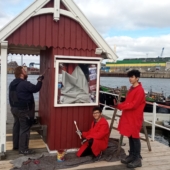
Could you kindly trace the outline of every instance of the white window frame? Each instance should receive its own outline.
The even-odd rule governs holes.
[[[54,107],[67,107],[71,106],[69,107],[82,106],[95,106],[99,104],[99,90],[100,74],[100,58],[99,61],[95,61],[93,60],[91,61],[81,60],[81,56],[80,58],[79,56],[80,60],[76,59],[77,60],[56,60],[55,67],[55,86],[54,103]],[[96,102],[94,103],[83,103],[67,104],[59,104],[57,103],[58,97],[58,81],[59,67],[59,63],[65,63],[82,64],[96,64],[97,66],[97,74],[96,91]],[[69,59],[69,56],[68,57]]]

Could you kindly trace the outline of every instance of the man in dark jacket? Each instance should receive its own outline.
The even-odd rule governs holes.
[[[33,94],[39,92],[42,86],[42,80],[45,78],[42,76],[38,77],[38,81],[36,85],[33,84],[28,81],[27,80],[27,73],[23,67],[20,66],[15,69],[14,75],[15,73],[15,79],[10,83],[9,90],[9,100],[11,108],[11,112],[12,112],[14,118],[13,135],[13,150],[19,150],[19,154],[27,155],[29,154],[33,154],[34,152],[28,148],[29,144],[30,130],[30,126],[31,128],[34,119],[35,113],[35,104]]]

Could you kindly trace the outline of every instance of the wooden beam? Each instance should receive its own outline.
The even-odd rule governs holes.
[[[54,0],[54,20],[57,21],[60,19],[60,0]]]
[[[6,152],[6,127],[7,111],[7,59],[8,59],[7,55],[8,47],[8,43],[7,41],[3,41],[2,43],[1,41],[1,89],[0,94],[1,92],[0,110],[0,141],[0,153],[2,154]]]
[[[23,54],[28,55],[26,54],[31,55],[40,55],[40,51],[43,50],[47,49],[45,48],[47,47],[35,47],[21,46],[16,46],[10,45],[8,49],[8,53],[17,54]]]

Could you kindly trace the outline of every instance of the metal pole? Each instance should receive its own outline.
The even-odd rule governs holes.
[[[152,126],[152,141],[154,141],[155,137],[155,129],[156,115],[156,107],[157,105],[154,101],[153,106],[153,113]]]
[[[21,67],[23,64],[23,55],[21,55]]]

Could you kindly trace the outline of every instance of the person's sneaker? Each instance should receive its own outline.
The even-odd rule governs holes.
[[[141,158],[136,158],[136,159],[129,163],[127,165],[128,168],[133,168],[142,167],[142,165]]]
[[[125,158],[121,159],[121,163],[126,164],[130,163],[131,162],[134,160],[134,156],[132,155],[130,155]]]
[[[35,151],[31,150],[27,150],[23,151],[19,151],[19,154],[22,155],[28,155],[35,154]]]
[[[102,156],[102,152],[97,156],[96,155],[93,159],[93,162],[96,162],[100,160]]]

